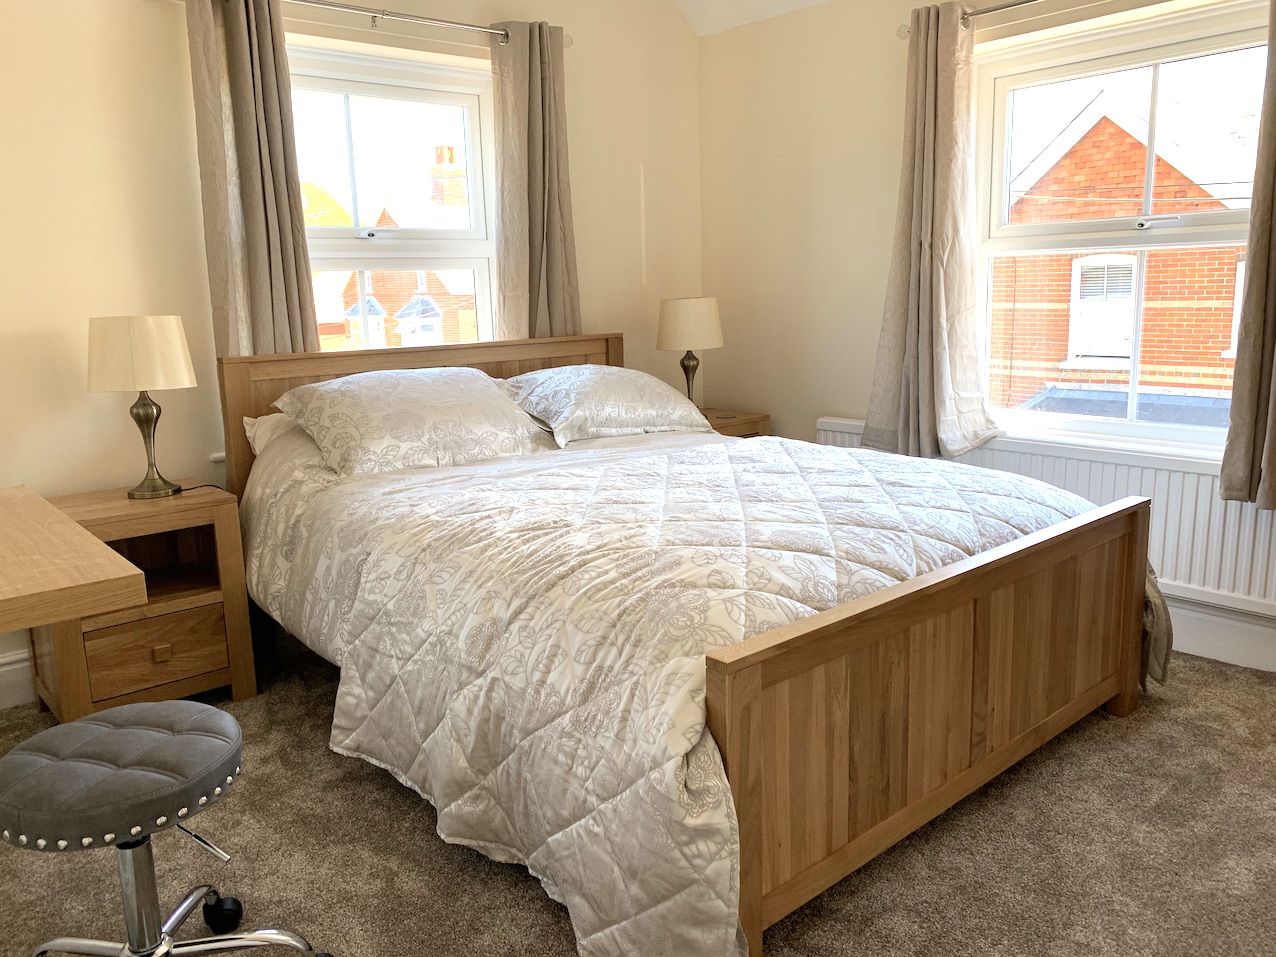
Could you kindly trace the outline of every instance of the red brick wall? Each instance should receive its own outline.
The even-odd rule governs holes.
[[[430,169],[432,201],[445,205],[464,206],[468,203],[468,183],[466,170],[456,163],[456,146],[440,146],[435,149],[435,164]]]
[[[426,270],[426,292],[442,312],[441,327],[443,343],[472,342],[478,339],[476,302],[473,294],[458,295],[449,292],[435,272]],[[418,272],[414,270],[380,270],[371,272],[370,291],[387,313],[385,318],[386,348],[402,346],[402,337],[396,330],[395,314],[408,304],[418,290]],[[358,275],[353,273],[343,292],[343,306],[348,309],[358,300]],[[356,319],[348,319],[346,334],[350,344],[344,348],[362,348],[360,322]]]
[[[1232,246],[1148,251],[1140,364],[1140,386],[1230,390],[1233,361],[1220,356],[1230,345],[1236,265],[1245,248]],[[995,406],[1015,407],[1051,384],[1129,384],[1128,371],[1059,368],[1068,358],[1073,260],[1094,252],[996,258],[992,263],[990,398]],[[1142,208],[1143,179],[1147,156],[1144,144],[1104,117],[1010,208],[1010,223],[1051,222],[1140,215]],[[1158,156],[1154,210],[1157,214],[1225,208],[1179,171]]]

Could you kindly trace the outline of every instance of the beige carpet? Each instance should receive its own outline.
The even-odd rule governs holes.
[[[1142,955],[1173,957],[1276,955],[1276,676],[1177,655],[1168,688],[1155,688],[1137,715],[1124,720],[1096,713],[934,822],[767,932],[767,955],[935,955],[939,957]],[[162,893],[172,901],[195,879],[212,879],[245,900],[248,924],[293,928],[340,957],[574,954],[573,935],[566,915],[521,868],[498,864],[436,838],[433,810],[383,771],[326,750],[336,673],[309,653],[284,651],[283,666],[255,699],[225,705],[243,724],[246,742],[245,774],[232,799],[196,819],[195,827],[236,855],[224,869],[180,834],[168,831],[155,839]],[[0,847],[0,954],[16,956],[55,934],[121,937],[114,855],[99,851],[49,856]],[[0,753],[50,723],[30,707],[0,712]]]

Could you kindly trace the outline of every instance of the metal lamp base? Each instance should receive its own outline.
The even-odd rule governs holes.
[[[141,432],[148,461],[148,470],[142,481],[126,493],[129,499],[151,499],[171,496],[182,491],[182,487],[163,478],[156,468],[154,448],[154,440],[157,423],[162,411],[160,407],[144,389],[130,408],[130,414]]]
[[[694,380],[700,361],[693,351],[687,350],[680,362],[686,378],[688,399],[694,401],[692,393]]]
[[[140,483],[128,491],[127,497],[131,499],[149,499],[167,497],[180,493],[183,489],[180,485],[167,481],[157,473],[153,479],[149,474]]]

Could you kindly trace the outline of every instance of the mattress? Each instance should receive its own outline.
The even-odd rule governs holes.
[[[768,438],[729,440],[703,435],[660,435],[460,468],[430,469],[340,480],[316,463],[309,438],[295,429],[270,444],[256,462],[243,505],[249,588],[255,600],[293,634],[341,668],[330,745],[385,768],[437,807],[439,835],[500,860],[524,864],[569,911],[582,955],[728,955],[746,952],[738,924],[739,846],[732,802],[719,751],[706,729],[703,654],[986,550],[1093,508],[1086,500],[1032,479],[950,463]]]

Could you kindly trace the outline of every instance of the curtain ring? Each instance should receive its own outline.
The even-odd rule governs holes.
[[[379,19],[377,15],[372,15],[370,18],[371,24],[371,28],[375,30],[378,28],[378,19]]]

